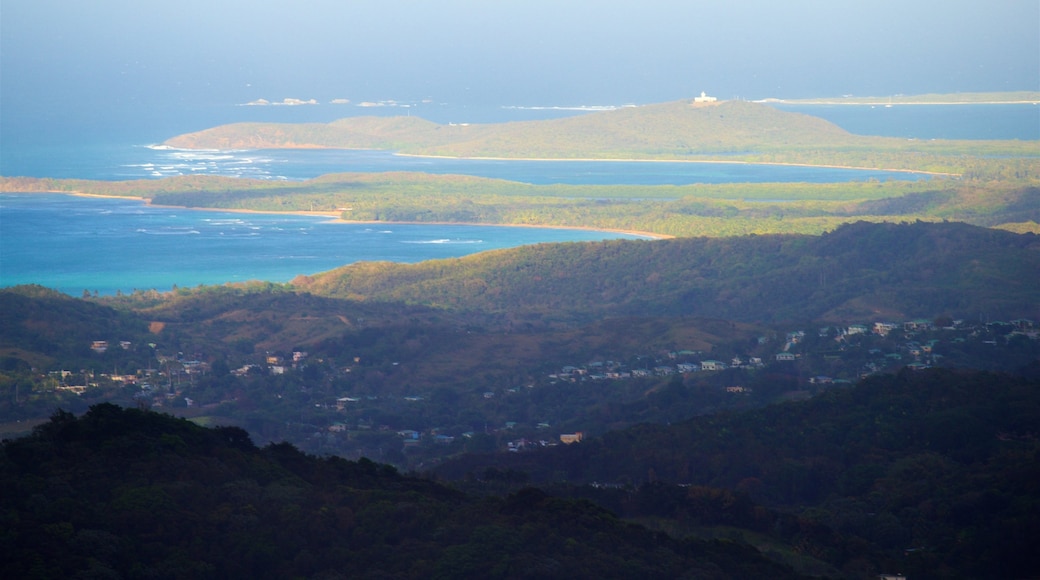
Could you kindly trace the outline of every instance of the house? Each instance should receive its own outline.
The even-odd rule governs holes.
[[[891,331],[895,330],[898,326],[897,324],[888,322],[875,322],[873,329],[874,333],[884,337],[888,335]]]
[[[796,358],[793,353],[786,352],[782,352],[775,355],[775,361],[794,361]]]
[[[805,331],[796,331],[788,332],[786,336],[787,342],[790,344],[798,344],[804,339],[805,335]]]
[[[559,437],[561,442],[565,444],[569,444],[578,442],[582,441],[583,437],[583,432],[579,432],[574,433],[570,434],[561,434]]]
[[[934,325],[931,321],[924,319],[915,320],[904,322],[904,331],[928,331],[934,329]]]
[[[100,354],[106,352],[108,347],[108,342],[103,340],[96,340],[92,342],[91,349],[95,352]]]
[[[715,360],[705,360],[701,362],[701,371],[716,371],[725,369],[726,367],[725,363]]]
[[[846,334],[849,335],[866,334],[868,332],[868,328],[864,325],[859,324],[855,324],[849,326],[846,331]]]

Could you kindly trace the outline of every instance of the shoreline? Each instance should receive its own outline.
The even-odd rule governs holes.
[[[754,165],[857,170],[864,171],[879,171],[928,175],[946,177],[961,177],[961,174],[908,169],[899,169],[842,165],[783,162],[775,162],[732,160],[698,159],[650,159],[628,158],[540,158],[508,157],[454,156],[393,152],[394,156],[421,158],[459,160],[510,161],[561,162],[599,162],[664,163],[719,164]]]
[[[108,194],[95,194],[78,191],[74,192],[64,191],[38,191],[25,193],[39,193],[62,194],[80,197],[90,197],[112,199],[125,199],[139,201],[150,207],[182,210],[275,215],[292,215],[306,217],[320,217],[329,218],[321,223],[349,224],[428,225],[450,225],[496,227],[553,229],[616,233],[640,237],[652,240],[675,239],[672,235],[636,230],[612,228],[600,228],[588,226],[573,226],[542,224],[510,224],[475,222],[421,222],[358,220],[344,220],[339,213],[325,211],[287,210],[282,211],[235,208],[203,207],[192,207],[154,204],[147,198],[136,196],[124,196]]]

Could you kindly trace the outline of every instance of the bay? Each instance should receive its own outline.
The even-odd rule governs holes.
[[[636,239],[642,236],[610,232],[549,228],[450,225],[356,224],[336,222],[330,217],[193,210],[153,207],[136,200],[80,197],[56,194],[0,194],[0,286],[38,284],[77,296],[85,290],[105,295],[152,289],[164,291],[174,288],[259,280],[284,283],[299,275],[313,274],[362,260],[413,263],[426,260],[459,257],[482,251],[546,242],[590,241],[618,238]]]

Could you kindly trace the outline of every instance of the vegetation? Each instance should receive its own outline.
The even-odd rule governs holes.
[[[814,117],[781,111],[767,105],[736,101],[703,104],[678,101],[552,120],[486,125],[439,125],[415,118],[347,118],[327,124],[289,125],[246,123],[223,126],[169,139],[167,145],[190,148],[263,148],[320,147],[394,150],[403,153],[459,157],[640,159],[705,160],[788,163],[934,171],[960,174],[968,171],[975,159],[996,156],[1037,158],[1033,144],[1014,141],[917,141],[852,135],[830,123]]]
[[[840,533],[859,536],[887,552],[892,564],[915,578],[948,577],[985,577],[1008,578],[1028,576],[1038,563],[1027,546],[1040,534],[1036,454],[1040,449],[1033,426],[1040,420],[1040,382],[972,372],[911,372],[876,377],[848,390],[833,391],[808,401],[743,413],[700,417],[673,426],[647,425],[608,434],[595,440],[531,453],[469,459],[439,467],[441,475],[459,478],[465,471],[480,473],[489,467],[528,474],[531,481],[610,482],[668,481],[693,485],[668,510],[691,510],[703,486],[723,487],[768,505],[794,507],[800,514]]]
[[[382,573],[395,576],[569,574],[678,576],[678,568],[721,577],[792,574],[760,558],[753,549],[804,574],[862,578],[897,569],[919,577],[1021,576],[1033,562],[1010,557],[1036,536],[1035,439],[1038,345],[1034,321],[957,323],[956,318],[1036,316],[1037,237],[953,223],[877,224],[859,222],[822,236],[783,235],[546,245],[414,266],[364,264],[289,285],[258,283],[78,299],[31,285],[0,291],[0,414],[13,434],[59,406],[84,416],[61,412],[26,438],[3,444],[4,576],[65,576],[88,572],[137,576],[300,575]],[[928,317],[886,337],[843,332],[849,324]],[[397,474],[362,457],[429,472],[482,499]],[[132,408],[158,407],[207,425],[236,425],[208,432],[185,422],[99,404],[106,400]],[[716,371],[673,372],[677,362],[759,360]],[[945,370],[898,371],[913,359]],[[583,442],[563,447],[560,434],[584,432]],[[965,372],[958,367],[990,368],[1016,375]],[[669,538],[624,523],[612,514],[668,534]],[[923,344],[931,350],[927,357],[909,354]],[[777,351],[797,360],[773,361]]]
[[[138,197],[170,206],[327,213],[355,220],[563,225],[649,231],[679,239],[541,245],[418,264],[360,263],[283,284],[254,283],[77,299],[32,285],[0,291],[0,433],[26,436],[0,445],[0,575],[7,577],[797,577],[871,578],[899,570],[915,578],[1027,577],[1039,565],[1030,548],[1040,534],[1036,423],[1040,423],[1038,323],[1040,184],[1034,143],[898,142],[851,136],[826,123],[741,102],[697,107],[676,103],[548,123],[444,127],[416,119],[352,119],[327,125],[222,127],[185,139],[247,139],[249,146],[354,146],[486,154],[835,162],[961,173],[958,179],[837,184],[743,184],[646,187],[540,186],[468,177],[397,173],[331,175],[301,182],[263,182],[202,176],[129,182],[0,178],[0,190],[74,192]],[[193,423],[145,411],[148,406],[189,418]],[[422,472],[417,478],[366,458]]]
[[[477,309],[489,312],[553,312],[592,315],[691,315],[752,322],[803,320],[849,321],[883,312],[900,319],[946,312],[1002,312],[1031,312],[1036,302],[1035,280],[1040,269],[1035,235],[1019,235],[960,224],[872,224],[864,222],[844,226],[824,236],[753,236],[719,239],[692,238],[654,241],[610,241],[587,244],[540,245],[417,264],[362,263],[294,281],[295,287],[328,296],[417,302],[440,307]]]
[[[230,426],[209,430],[169,416],[99,404],[79,418],[60,411],[26,438],[3,442],[0,455],[4,541],[0,543],[0,572],[8,578],[95,576],[138,578],[318,577],[333,578],[709,577],[714,578],[799,577],[740,542],[679,540],[626,523],[590,503],[557,499],[532,489],[503,498],[473,498],[426,480],[401,476],[391,468],[370,462],[307,456],[286,443],[257,449],[244,431]]]
[[[471,177],[402,173],[330,175],[297,183],[276,182],[200,176],[154,180],[107,182],[18,178],[0,178],[0,191],[52,191],[141,197],[159,205],[243,210],[319,212],[350,221],[473,223],[583,227],[649,232],[674,236],[723,236],[781,233],[819,234],[851,221],[954,220],[992,227],[1007,223],[1027,224],[1040,222],[1040,189],[1028,179],[996,183],[971,181],[869,182],[834,184],[740,184],[669,186],[600,186],[536,185]]]

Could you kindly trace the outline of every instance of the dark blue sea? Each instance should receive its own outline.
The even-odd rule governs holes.
[[[313,217],[180,210],[151,207],[136,201],[50,195],[0,194],[0,287],[34,282],[78,296],[84,290],[103,294],[252,280],[283,282],[301,274],[312,274],[357,261],[384,260],[407,263],[543,242],[582,241],[633,236],[562,229],[431,225],[353,226]],[[0,115],[0,175],[115,180],[210,174],[295,181],[333,172],[417,171],[466,174],[540,184],[666,184],[752,182],[828,182],[873,179],[922,179],[914,174],[870,171],[730,164],[457,160],[406,157],[376,151],[182,151],[155,145],[174,135],[236,121],[325,122],[349,115],[321,107],[225,107],[172,111],[125,110],[98,116],[59,113],[26,119]],[[892,108],[879,115],[860,107],[820,108],[799,107],[798,111],[825,117],[853,132],[921,138],[1040,139],[1037,106],[994,105],[976,111],[975,106]],[[448,107],[415,112],[437,122],[498,122],[557,117],[582,113],[556,109]],[[402,114],[398,111],[365,111],[352,113]],[[955,136],[941,128],[957,125]]]

